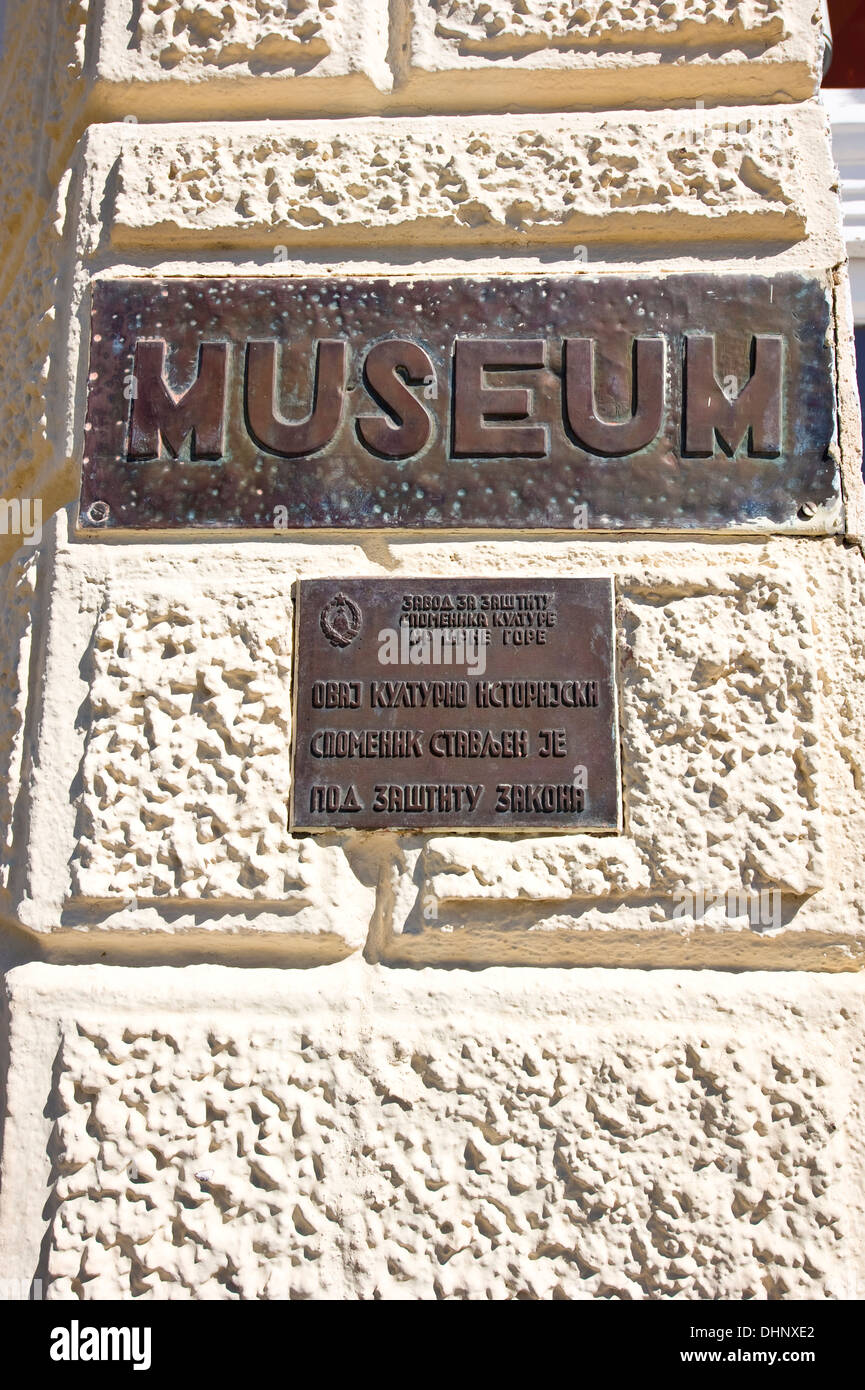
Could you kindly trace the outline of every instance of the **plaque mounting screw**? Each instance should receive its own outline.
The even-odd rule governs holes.
[[[86,519],[91,525],[100,526],[106,523],[110,514],[110,508],[108,503],[103,500],[96,500],[90,506],[86,514]]]
[[[815,515],[817,511],[817,504],[811,501],[804,501],[799,509],[800,515],[803,519],[809,519]]]

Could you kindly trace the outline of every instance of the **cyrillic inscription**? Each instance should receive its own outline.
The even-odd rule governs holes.
[[[512,828],[614,830],[621,824],[613,624],[613,585],[609,579],[529,580],[320,580],[299,582],[295,674],[295,733],[291,822],[295,829],[441,828],[499,830]],[[347,642],[321,615],[350,611],[352,635]]]

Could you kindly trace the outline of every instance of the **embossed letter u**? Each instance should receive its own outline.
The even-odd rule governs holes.
[[[277,382],[276,341],[250,341],[247,347],[245,397],[246,422],[250,435],[259,447],[269,453],[289,458],[313,454],[327,445],[335,435],[341,422],[345,393],[347,346],[345,341],[324,339],[318,342],[312,409],[306,418],[296,422],[286,420],[280,412],[277,402]]]
[[[663,338],[635,338],[633,358],[632,410],[629,417],[618,421],[601,420],[597,414],[594,385],[595,340],[590,338],[565,339],[564,360],[564,393],[566,422],[577,442],[590,453],[608,457],[617,457],[632,453],[649,445],[657,436],[662,424],[665,393],[665,344]]]

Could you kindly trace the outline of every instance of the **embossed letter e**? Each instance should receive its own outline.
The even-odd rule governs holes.
[[[130,418],[128,456],[131,460],[158,458],[162,442],[177,458],[187,437],[191,435],[190,456],[194,459],[217,459],[222,455],[226,390],[227,344],[216,342],[201,344],[197,378],[185,393],[176,396],[164,378],[166,343],[161,339],[141,339],[136,342],[134,352],[132,403]]]
[[[306,418],[296,422],[285,420],[277,405],[277,344],[274,340],[251,341],[247,347],[245,397],[246,426],[255,443],[266,452],[288,458],[305,456],[321,450],[334,436],[341,421],[344,403],[347,354],[347,343],[340,339],[319,340],[315,372],[312,409]]]
[[[733,401],[717,381],[715,369],[715,338],[708,335],[685,335],[684,451],[689,456],[710,457],[715,453],[716,439],[729,457],[733,457],[747,433],[749,456],[771,458],[780,455],[783,355],[783,339],[776,335],[752,336],[751,355],[752,376]]]

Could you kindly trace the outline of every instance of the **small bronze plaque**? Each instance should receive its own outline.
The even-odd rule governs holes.
[[[86,531],[122,529],[497,528],[588,530],[830,531],[840,526],[838,464],[833,455],[834,405],[830,297],[818,279],[790,272],[772,277],[753,275],[590,276],[429,280],[244,278],[101,280],[94,284],[88,405],[79,526]]]
[[[531,829],[618,830],[621,818],[612,579],[388,579],[299,581],[296,627],[294,767],[291,825],[296,830],[424,828],[496,831]]]

